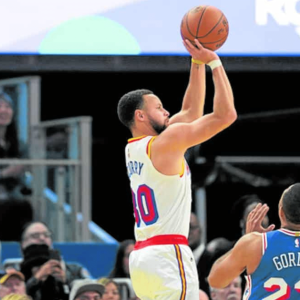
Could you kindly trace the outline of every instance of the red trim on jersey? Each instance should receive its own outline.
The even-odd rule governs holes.
[[[165,245],[169,244],[172,245],[179,244],[188,245],[188,241],[186,237],[181,235],[177,235],[173,234],[175,235],[158,235],[150,238],[144,241],[137,241],[134,247],[135,250],[142,249],[142,248],[154,245]]]
[[[300,236],[300,232],[298,231],[294,231],[282,228],[281,228],[278,230],[288,235],[293,236],[299,237]]]
[[[244,298],[243,298],[244,300],[248,300],[251,295],[252,289],[252,282],[251,275],[247,275],[245,276],[246,278],[246,286],[244,292]]]
[[[263,253],[261,254],[264,254],[267,248],[267,238],[266,233],[263,233]]]
[[[144,135],[142,136],[128,139],[128,143],[130,143],[138,141],[148,136]]]

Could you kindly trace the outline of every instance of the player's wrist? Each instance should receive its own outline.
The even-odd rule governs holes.
[[[210,70],[213,70],[218,67],[222,66],[222,63],[220,59],[215,59],[206,64],[212,69]]]
[[[200,65],[201,65],[205,63],[200,60],[198,60],[193,58],[192,57],[191,62],[195,64]]]

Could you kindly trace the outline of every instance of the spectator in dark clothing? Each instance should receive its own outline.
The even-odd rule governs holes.
[[[129,271],[129,256],[132,251],[133,251],[135,243],[135,241],[131,239],[126,239],[120,243],[117,251],[115,263],[113,269],[109,275],[109,278],[130,278]]]
[[[265,202],[256,194],[246,194],[239,198],[233,205],[231,211],[231,217],[233,231],[238,228],[240,229],[237,235],[233,237],[233,240],[238,240],[241,236],[245,234],[246,225],[247,219],[247,217],[250,211],[259,203],[260,203],[264,204]],[[267,228],[269,224],[269,219],[268,215],[266,215],[263,221],[263,227]]]
[[[21,246],[22,252],[28,246],[32,244],[45,244],[52,248],[53,248],[52,234],[50,230],[45,223],[35,221],[30,223],[26,224],[23,230],[21,241]],[[65,270],[67,283],[71,284],[73,280],[78,279],[83,279],[92,277],[87,269],[80,264],[75,262],[66,262],[62,259],[61,263],[64,270]]]
[[[41,222],[33,221],[25,225],[22,232],[21,239],[21,252],[24,253],[24,250],[29,246],[35,244],[44,244],[53,250],[52,233],[45,223]],[[75,279],[79,279],[92,278],[89,272],[85,267],[80,264],[76,262],[65,262],[61,257],[61,266],[65,273],[66,279],[67,284],[70,285]],[[11,266],[20,271],[20,265],[15,263]],[[9,267],[9,264],[6,265]]]
[[[198,267],[200,270],[199,278],[200,282],[200,286],[203,291],[211,298],[210,293],[210,288],[207,279],[207,277],[213,264],[215,260],[225,253],[233,247],[234,243],[223,237],[219,237],[210,241],[206,246],[202,254],[199,262]]]
[[[190,247],[193,252],[194,257],[198,272],[199,282],[199,287],[202,288],[201,285],[200,279],[202,271],[200,268],[199,263],[200,260],[202,255],[205,248],[205,244],[202,241],[202,229],[196,213],[192,212],[191,211],[190,221],[190,225],[188,238],[188,242]]]
[[[66,280],[66,275],[63,269],[59,253],[55,250],[50,248],[45,244],[33,244],[24,248],[24,258],[21,264],[21,271],[25,277],[26,288],[27,294],[33,298],[33,300],[67,300],[69,295],[69,286]]]
[[[19,141],[16,125],[14,117],[15,116],[14,105],[12,98],[6,93],[0,90],[0,158],[6,159],[15,158],[25,158],[27,151],[27,147]],[[22,190],[24,187],[23,180],[23,176],[26,170],[26,167],[22,165],[0,165],[0,200],[8,200],[11,198],[23,198]]]

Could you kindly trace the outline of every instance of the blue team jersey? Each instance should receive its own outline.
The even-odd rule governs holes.
[[[300,232],[297,232],[284,229],[277,230],[262,234],[262,257],[259,265],[253,274],[246,276],[247,285],[246,286],[243,299],[246,300],[275,300],[296,299],[300,299],[300,250],[299,246],[300,242]]]

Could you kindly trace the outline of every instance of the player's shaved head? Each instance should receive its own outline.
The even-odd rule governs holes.
[[[294,224],[300,224],[300,183],[297,183],[292,185],[284,191],[281,201],[282,203],[282,208],[286,217],[287,221],[288,221]]]

